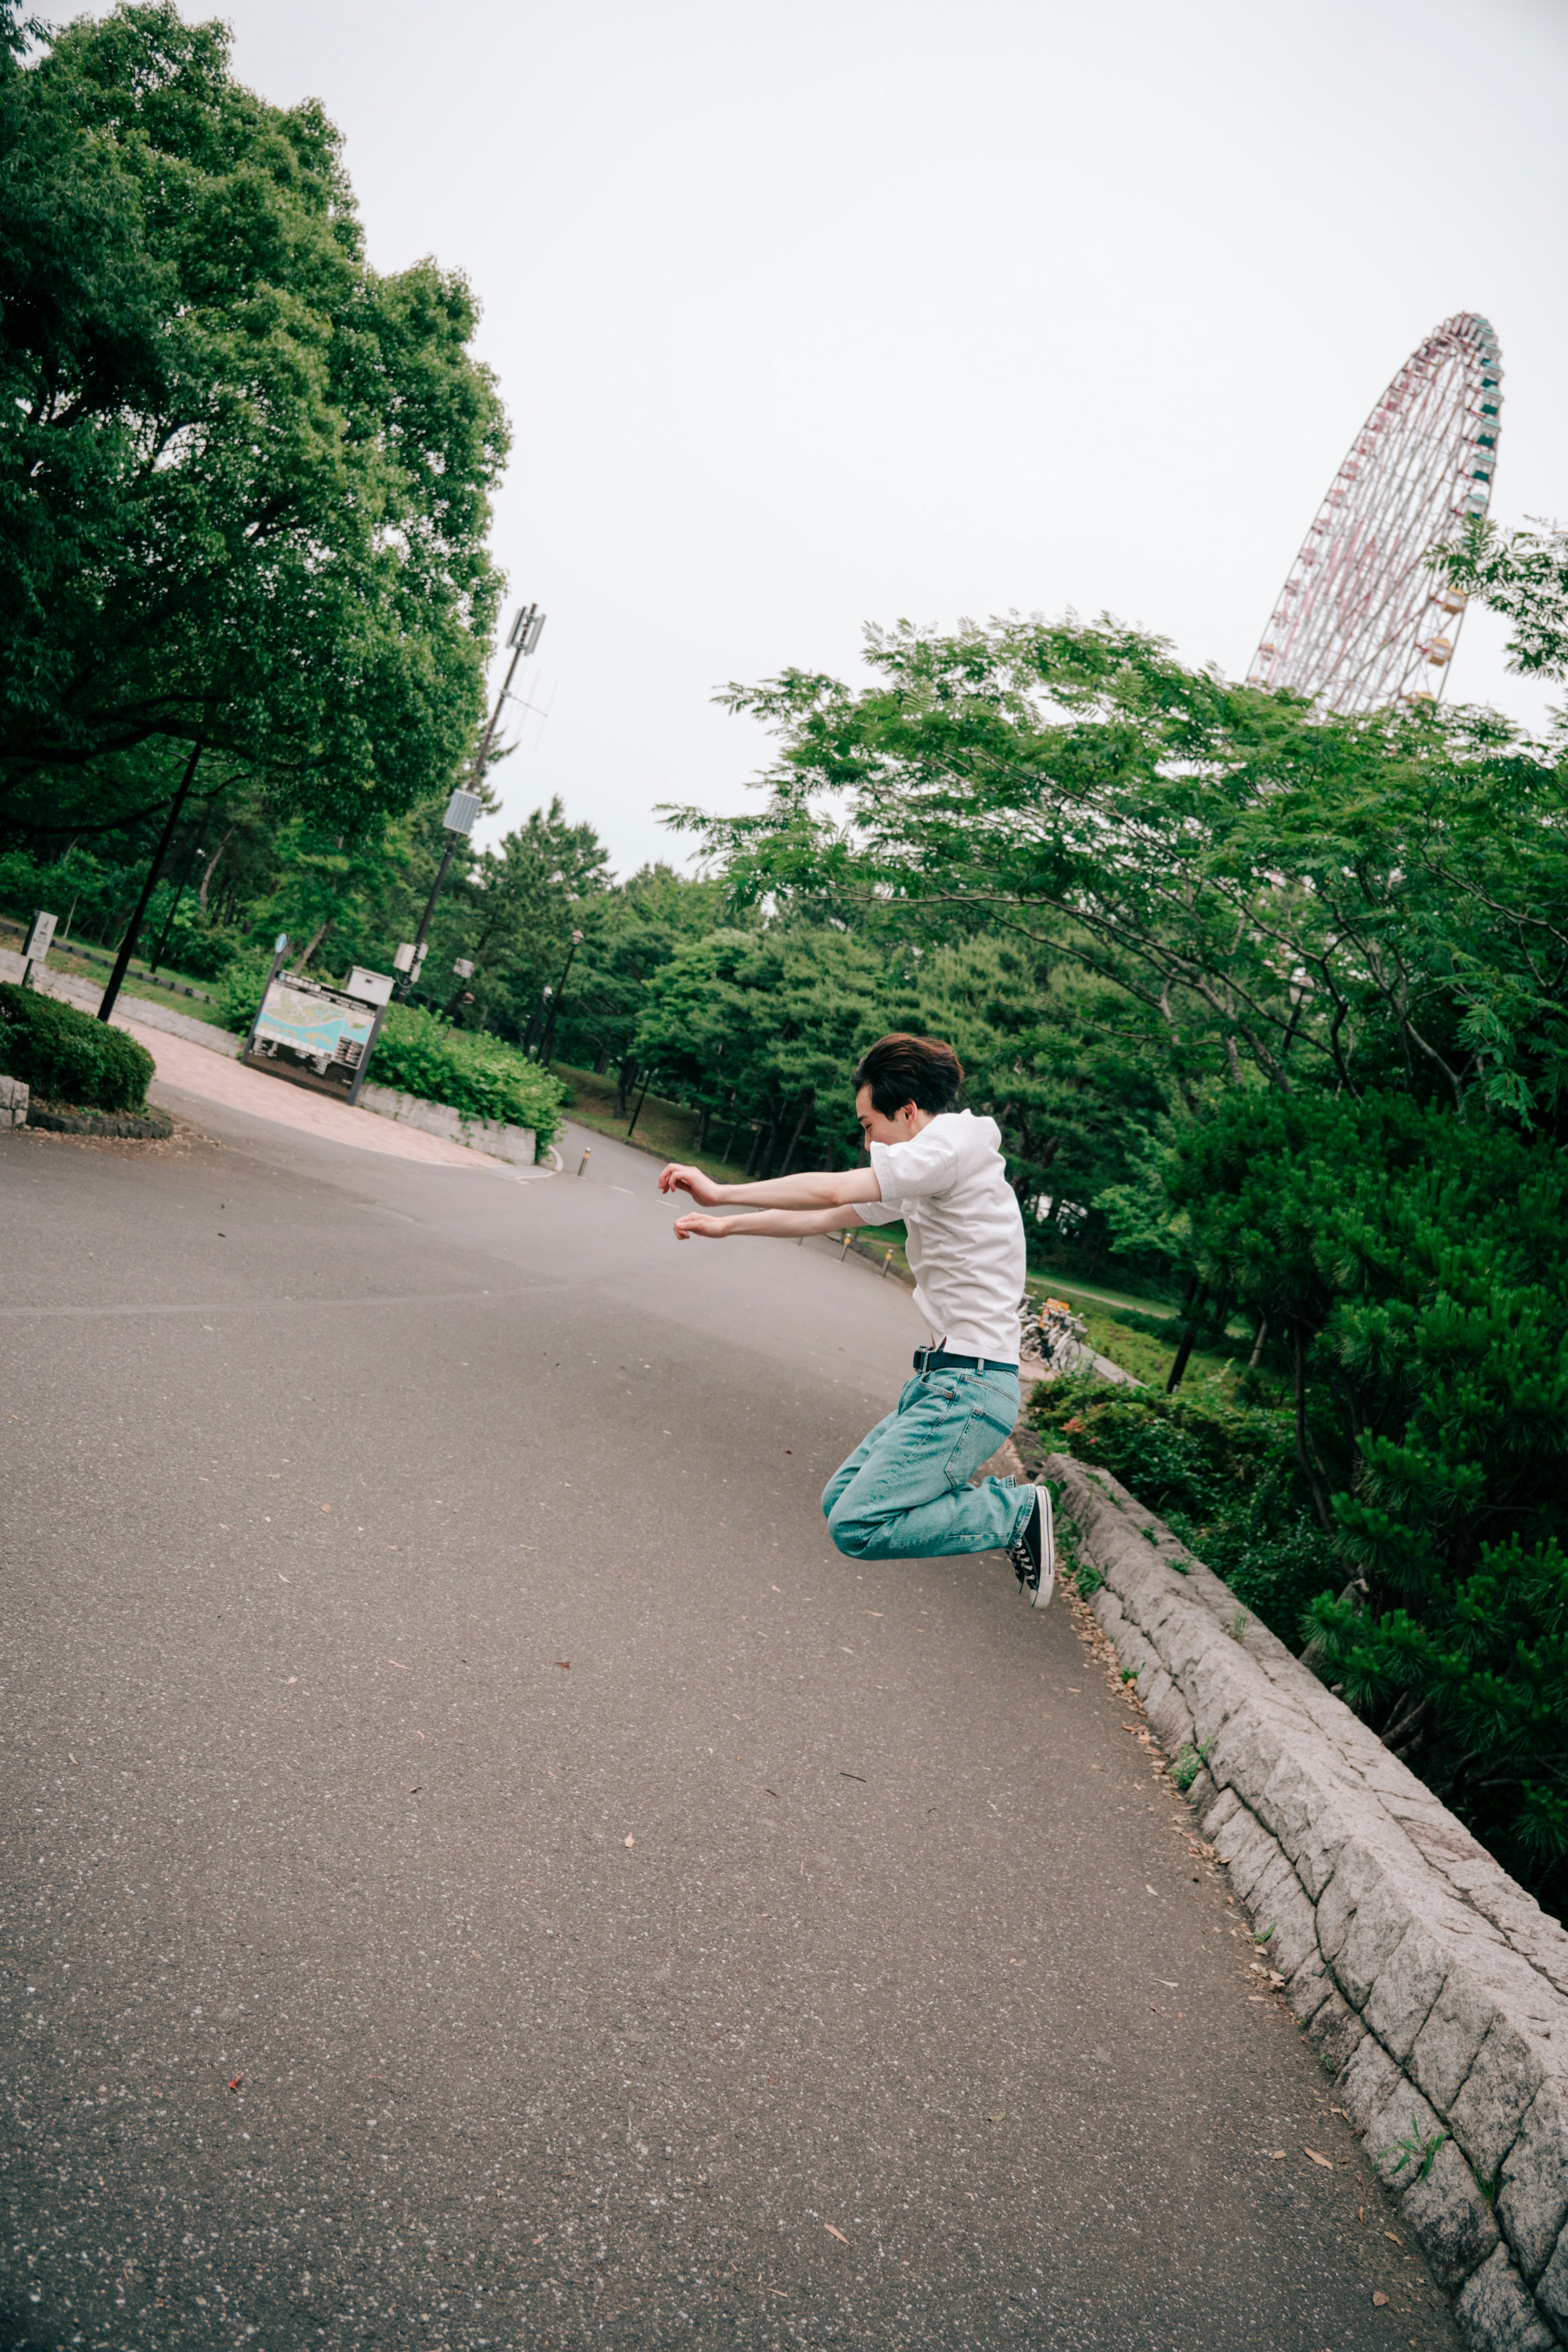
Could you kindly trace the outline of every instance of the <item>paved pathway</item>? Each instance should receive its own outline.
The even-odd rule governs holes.
[[[5,1574],[0,1819],[6,1832],[0,2346],[201,2352],[233,2347],[1043,2347],[1129,2352],[1348,2352],[1458,2341],[1291,2021],[1249,1971],[1256,1957],[1063,1606],[1031,1616],[998,1559],[853,1567],[828,1546],[815,1498],[825,1475],[896,1389],[916,1333],[907,1295],[830,1244],[674,1245],[647,1159],[593,1138],[590,1176],[540,1181],[386,1157],[176,1095],[214,1139],[183,1150],[0,1136]]]

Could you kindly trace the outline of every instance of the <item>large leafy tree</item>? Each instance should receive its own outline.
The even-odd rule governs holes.
[[[742,899],[778,896],[827,908],[956,913],[1019,935],[1121,992],[1137,1038],[1159,1052],[1178,1101],[1196,1112],[1216,1080],[1259,1080],[1283,1094],[1323,1083],[1353,1095],[1389,1087],[1461,1109],[1474,1097],[1531,1115],[1557,1116],[1567,1070],[1567,778],[1556,758],[1489,712],[1412,707],[1351,719],[1324,718],[1293,697],[1263,695],[1177,663],[1161,642],[1123,628],[1011,620],[955,633],[871,633],[867,688],[796,671],[725,698],[775,727],[783,743],[760,813],[724,819],[681,810],[675,821],[700,835]]]
[[[277,802],[351,831],[448,781],[472,741],[498,584],[483,543],[507,432],[493,382],[465,350],[476,313],[465,282],[427,261],[390,278],[369,269],[335,130],[314,103],[279,110],[233,80],[223,26],[184,24],[172,5],[155,0],[70,26],[35,55],[9,4],[0,23],[0,818],[15,827],[112,824],[172,793],[191,745],[211,745],[263,771]],[[169,746],[149,774],[143,747]]]

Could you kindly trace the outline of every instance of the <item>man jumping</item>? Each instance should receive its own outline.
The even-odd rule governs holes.
[[[1019,1407],[1018,1305],[1025,1286],[1023,1220],[1006,1175],[997,1123],[955,1108],[964,1076],[955,1051],[943,1042],[895,1032],[869,1048],[853,1073],[856,1111],[871,1165],[845,1172],[816,1171],[741,1185],[720,1185],[697,1168],[670,1163],[660,1174],[661,1192],[686,1192],[701,1207],[675,1221],[676,1237],[793,1236],[904,1219],[916,1306],[933,1334],[933,1345],[918,1349],[895,1410],[877,1424],[830,1480],[821,1502],[836,1548],[855,1558],[922,1558],[1002,1549],[1013,1563],[1022,1590],[1037,1609],[1048,1604],[1055,1580],[1052,1517],[1049,1490],[993,1476],[972,1487],[968,1479],[1012,1432]],[[746,1214],[713,1216],[705,1210],[743,1204]]]

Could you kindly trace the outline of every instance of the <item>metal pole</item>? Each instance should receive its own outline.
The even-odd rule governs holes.
[[[357,1067],[348,1097],[350,1106],[357,1105],[369,1065],[381,1032],[385,1012],[385,1006],[378,1006],[371,1034]]]
[[[564,989],[577,948],[584,935],[574,930],[561,975],[551,1003],[539,1051],[540,1065],[548,1066],[553,1045],[556,1023]]]
[[[137,936],[198,765],[204,745],[200,738],[193,746],[138,902],[121,942],[110,977],[96,1016],[100,1022],[109,1023],[133,953]]]
[[[256,1012],[246,1035],[240,1057],[242,1063],[253,1050],[256,1030],[266,1004],[267,997],[281,969],[289,944],[287,934],[279,934],[277,940],[270,971]]]
[[[476,784],[482,782],[485,765],[517,668],[528,645],[528,631],[520,631],[500,690],[466,772]],[[458,839],[467,836],[454,834],[447,844],[413,941],[414,954],[409,973],[404,976],[398,994],[405,1001],[410,993],[434,908],[446,877]]]
[[[627,1129],[626,1139],[630,1139],[639,1118],[651,1085],[652,1072],[644,1079],[643,1087]]]
[[[414,974],[418,969],[429,925],[454,855],[457,840],[467,836],[454,834],[449,836],[448,843],[424,908],[413,943],[413,953],[409,971],[402,976],[401,994],[405,1001],[413,986]]]

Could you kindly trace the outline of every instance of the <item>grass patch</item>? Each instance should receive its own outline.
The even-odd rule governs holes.
[[[698,1167],[719,1182],[742,1182],[745,1165],[720,1158],[716,1150],[697,1150],[700,1118],[696,1111],[649,1092],[638,1115],[634,1132],[628,1138],[627,1129],[642,1090],[633,1088],[626,1114],[615,1114],[615,1078],[559,1063],[551,1065],[552,1072],[566,1087],[566,1106],[573,1120],[593,1131],[630,1145],[662,1161],[675,1160]],[[729,1130],[721,1119],[713,1120],[710,1142],[723,1142]],[[741,1129],[749,1150],[750,1129]]]

